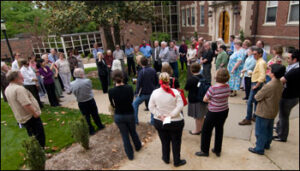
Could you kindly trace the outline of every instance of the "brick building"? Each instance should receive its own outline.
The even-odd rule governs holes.
[[[128,41],[134,45],[139,45],[143,39],[150,41],[151,32],[162,32],[170,34],[171,39],[180,40],[186,40],[196,36],[201,36],[208,40],[216,40],[220,37],[228,44],[230,35],[239,36],[241,29],[244,33],[244,37],[249,39],[254,43],[258,40],[263,40],[265,43],[265,49],[269,52],[272,47],[277,44],[281,44],[285,48],[292,46],[299,48],[299,1],[172,1],[167,5],[163,5],[162,1],[156,1],[154,5],[156,6],[156,10],[153,14],[158,16],[161,20],[142,25],[123,23],[121,33],[121,45],[123,45]],[[26,39],[14,39],[10,41],[13,50],[23,52],[27,54],[32,53],[31,43]],[[1,59],[9,55],[5,40],[1,40]],[[100,30],[102,45],[106,50],[105,38],[102,30]],[[92,48],[93,36],[91,36],[91,42],[88,46]],[[49,51],[48,47],[40,48]],[[50,43],[44,42],[45,46]]]
[[[249,38],[253,43],[259,40],[263,40],[265,43],[265,48],[268,52],[274,44],[281,44],[285,48],[292,46],[299,48],[299,1],[178,1],[178,5],[180,9],[179,16],[180,23],[179,32],[179,37],[182,39],[188,39],[192,37],[196,34],[203,37],[207,40],[215,40],[220,37],[227,43],[229,42],[229,36],[234,35],[239,36],[240,30],[243,30],[245,38]]]

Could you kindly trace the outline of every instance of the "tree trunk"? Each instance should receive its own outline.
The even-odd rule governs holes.
[[[109,49],[113,51],[115,50],[113,39],[111,32],[111,28],[110,25],[106,25],[108,24],[104,25],[103,24],[103,29],[106,42],[107,46],[107,49]]]
[[[114,24],[113,28],[114,26],[114,33],[115,43],[116,45],[120,45],[121,48],[121,46],[120,42],[121,44],[120,37],[120,28],[119,24]]]

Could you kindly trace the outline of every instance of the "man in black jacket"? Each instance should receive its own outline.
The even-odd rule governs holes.
[[[103,54],[100,52],[97,53],[98,58],[96,58],[96,62],[98,70],[98,75],[101,82],[103,93],[107,93],[108,91],[108,68],[106,63],[105,63]]]
[[[138,73],[137,83],[136,90],[136,98],[133,103],[135,118],[136,124],[138,124],[138,109],[140,104],[145,101],[149,101],[152,91],[155,89],[158,84],[158,78],[155,70],[148,65],[148,61],[147,58],[143,57],[142,56],[141,61],[142,68]]]
[[[200,64],[204,65],[203,66],[203,75],[207,82],[211,83],[211,63],[213,59],[213,51],[211,50],[211,46],[209,42],[205,42],[204,47],[204,52],[202,54],[201,61],[200,59]]]

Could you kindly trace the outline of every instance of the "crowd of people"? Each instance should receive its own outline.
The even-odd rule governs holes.
[[[222,149],[223,129],[229,113],[228,98],[237,96],[238,90],[242,89],[246,92],[243,100],[247,100],[247,107],[245,119],[241,121],[239,125],[250,125],[255,122],[256,147],[247,149],[251,152],[258,154],[264,154],[264,149],[270,149],[271,140],[286,142],[289,130],[289,116],[292,108],[299,103],[299,49],[292,48],[288,50],[287,55],[288,67],[283,66],[283,48],[279,45],[273,47],[271,53],[273,57],[268,61],[263,41],[257,41],[254,47],[249,39],[242,41],[232,35],[230,39],[230,48],[226,47],[224,42],[220,37],[216,42],[207,41],[202,37],[193,40],[189,47],[183,40],[178,48],[175,41],[165,42],[154,41],[152,48],[144,39],[140,46],[132,46],[128,41],[124,50],[117,44],[114,51],[109,49],[105,51],[95,43],[92,53],[95,60],[103,93],[108,93],[108,97],[115,122],[119,129],[122,137],[125,151],[130,160],[134,160],[134,152],[130,142],[130,135],[133,141],[136,152],[143,148],[135,127],[139,124],[138,113],[140,104],[145,103],[146,109],[151,113],[149,123],[157,129],[162,146],[162,159],[166,164],[170,163],[170,147],[172,143],[173,160],[176,167],[186,164],[186,160],[182,159],[180,155],[182,133],[184,125],[183,107],[187,105],[189,116],[195,119],[195,129],[188,132],[192,135],[201,135],[201,144],[200,151],[195,153],[196,156],[208,156],[213,127],[215,130],[215,143],[212,152],[220,157]],[[38,139],[41,146],[45,147],[45,136],[40,116],[43,105],[39,97],[47,94],[51,106],[60,106],[63,90],[69,94],[73,93],[76,97],[80,111],[86,117],[91,135],[96,132],[91,123],[91,115],[100,131],[105,127],[101,122],[95,100],[93,96],[91,80],[85,77],[82,60],[77,50],[70,51],[68,59],[66,59],[64,53],[58,53],[52,48],[50,54],[43,54],[41,59],[36,62],[34,57],[20,59],[20,53],[16,53],[11,70],[5,63],[1,62],[1,87],[5,100],[9,103],[20,126],[26,127],[29,136],[34,135]],[[180,60],[181,70],[187,69],[186,75],[187,81],[182,85],[188,94],[186,99],[179,80],[180,71],[178,64]],[[274,120],[279,111],[279,120],[276,127],[277,136],[273,136]],[[212,64],[216,69],[216,74],[212,76]],[[136,90],[127,82],[133,82],[136,86]],[[114,88],[108,89],[112,79]],[[212,85],[212,78],[216,83]]]

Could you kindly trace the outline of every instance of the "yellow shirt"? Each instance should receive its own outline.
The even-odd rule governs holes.
[[[262,83],[265,82],[266,78],[266,73],[267,65],[265,61],[264,62],[263,58],[259,58],[256,62],[256,64],[252,74],[251,82],[258,82]]]
[[[33,115],[25,110],[23,106],[30,104],[31,104],[34,109],[36,113],[41,114],[41,110],[40,109],[37,101],[34,97],[31,92],[30,92],[21,85],[16,84],[11,82],[5,90],[5,94],[7,98],[8,103],[11,108],[18,123],[24,124],[25,123],[30,119],[31,119]]]

